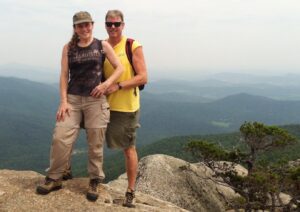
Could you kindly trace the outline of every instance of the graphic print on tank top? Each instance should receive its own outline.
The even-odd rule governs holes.
[[[98,85],[101,83],[102,76],[103,72],[103,59],[104,55],[102,52],[102,45],[100,40],[94,39],[90,45],[86,47],[81,47],[77,46],[71,49],[68,54],[68,60],[70,72],[70,79],[68,85],[68,94],[78,95],[85,96],[89,96],[91,91]]]

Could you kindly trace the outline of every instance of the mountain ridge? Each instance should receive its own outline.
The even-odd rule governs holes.
[[[173,136],[200,134],[213,134],[237,131],[240,125],[245,121],[249,121],[254,120],[277,125],[293,123],[300,123],[300,107],[298,101],[281,101],[245,94],[233,95],[223,99],[208,103],[190,102],[185,102],[163,101],[147,97],[147,92],[142,93],[141,125],[143,126],[138,131],[138,139],[137,143],[138,147],[149,144],[160,139]],[[48,166],[49,158],[49,151],[51,144],[52,132],[55,121],[55,113],[59,103],[59,92],[57,88],[48,84],[38,83],[31,81],[12,78],[6,78],[0,77],[0,146],[0,168],[4,168],[11,167],[17,169],[31,169],[35,166],[35,170],[42,172]],[[75,150],[80,150],[80,152],[86,152],[85,134],[81,133],[81,137],[76,144]],[[106,151],[106,155],[113,154],[111,151]],[[247,102],[242,98],[252,100]],[[86,160],[81,158],[79,162]]]

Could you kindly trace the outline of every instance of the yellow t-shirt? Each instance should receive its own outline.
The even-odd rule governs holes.
[[[140,107],[140,101],[139,88],[137,87],[135,88],[118,90],[108,96],[108,101],[110,105],[110,109],[113,111],[126,112],[133,112],[137,111]],[[117,82],[121,82],[133,78],[134,74],[132,67],[127,57],[125,47],[127,37],[123,36],[121,41],[116,45],[113,48],[116,54],[119,58],[124,68],[124,72],[122,74],[118,79]],[[113,73],[114,69],[107,59],[105,59],[104,66],[104,75],[106,79]],[[132,52],[138,47],[142,45],[135,40],[132,45]],[[134,94],[136,90],[136,95]]]

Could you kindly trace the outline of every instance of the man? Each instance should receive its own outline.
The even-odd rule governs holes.
[[[106,15],[105,20],[106,28],[109,38],[107,39],[108,43],[112,46],[116,54],[119,58],[124,68],[123,74],[118,78],[117,83],[112,84],[107,90],[109,104],[111,112],[110,121],[107,128],[106,137],[107,144],[109,148],[114,148],[123,149],[125,157],[125,162],[128,181],[128,187],[125,196],[125,200],[123,206],[130,207],[134,207],[134,201],[135,196],[134,192],[137,173],[138,158],[135,146],[136,140],[136,129],[139,125],[140,103],[139,88],[137,86],[147,84],[147,72],[142,47],[137,41],[134,41],[132,45],[132,66],[126,54],[126,37],[122,35],[123,30],[125,25],[124,21],[124,17],[121,11],[117,10],[109,10]],[[104,72],[105,78],[110,77],[113,72],[113,68],[109,61],[105,60],[104,65]]]

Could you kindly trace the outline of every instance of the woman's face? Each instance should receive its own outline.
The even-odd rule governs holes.
[[[92,36],[93,27],[93,23],[91,22],[86,22],[84,23],[76,24],[74,27],[74,29],[77,34],[80,38],[81,39],[85,40],[91,38]]]

